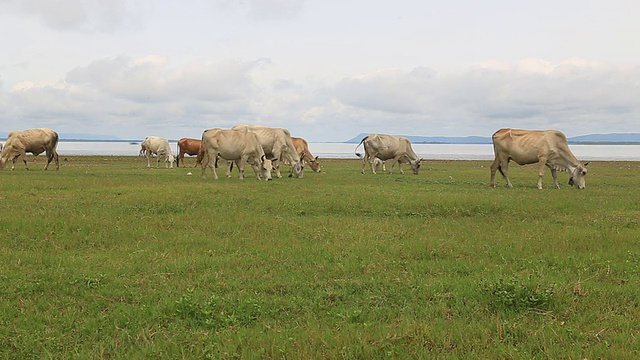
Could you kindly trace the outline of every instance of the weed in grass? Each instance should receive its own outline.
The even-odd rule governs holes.
[[[535,310],[545,310],[550,308],[555,292],[555,285],[544,286],[530,282],[526,283],[521,279],[517,277],[512,277],[506,280],[502,278],[493,283],[484,282],[481,286],[482,289],[490,294],[491,307],[496,311],[501,310],[512,311]]]

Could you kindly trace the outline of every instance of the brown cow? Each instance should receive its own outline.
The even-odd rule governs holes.
[[[45,128],[37,128],[21,131],[11,131],[8,135],[6,142],[0,154],[0,169],[3,169],[8,161],[12,161],[12,170],[15,169],[15,161],[22,158],[26,169],[29,169],[27,164],[26,153],[29,152],[37,156],[43,152],[46,152],[47,161],[43,170],[47,170],[51,161],[55,161],[57,171],[59,167],[58,155],[56,149],[59,138],[58,133],[51,129]]]
[[[508,176],[508,166],[510,159],[521,165],[539,163],[538,181],[537,188],[542,190],[542,181],[545,165],[551,170],[555,188],[559,188],[557,177],[557,171],[566,171],[570,173],[569,185],[575,186],[581,189],[585,188],[585,179],[587,172],[586,165],[579,162],[568,147],[566,136],[562,132],[555,130],[541,131],[513,129],[500,129],[492,135],[495,158],[491,168],[491,187],[495,187],[495,171],[500,171],[509,187],[513,187]]]
[[[201,140],[197,139],[189,138],[181,138],[177,143],[177,153],[178,151],[177,160],[177,166],[179,166],[181,159],[183,165],[185,165],[184,158],[185,153],[191,156],[196,155],[196,163],[194,167],[198,166],[202,160],[202,157],[204,153],[204,149],[201,144]]]
[[[308,144],[306,140],[302,138],[295,137],[291,137],[294,146],[299,156],[303,163],[305,162],[309,164],[310,168],[315,172],[320,172],[321,170],[320,165],[318,161],[318,156],[314,157],[308,148]]]

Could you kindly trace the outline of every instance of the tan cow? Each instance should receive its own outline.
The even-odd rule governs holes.
[[[279,161],[287,161],[291,164],[295,177],[303,178],[303,170],[301,160],[291,139],[290,133],[287,129],[279,128],[273,128],[257,125],[241,125],[233,126],[233,130],[247,132],[252,132],[256,134],[266,156],[272,160],[278,178],[282,177],[279,167]]]
[[[11,131],[8,135],[7,139],[0,155],[0,169],[3,169],[8,161],[12,161],[12,170],[14,170],[16,160],[22,158],[26,169],[29,169],[27,164],[26,153],[29,152],[36,156],[46,151],[47,161],[43,170],[47,170],[50,163],[55,160],[56,170],[59,170],[59,164],[58,155],[56,150],[59,138],[58,134],[54,130],[46,128],[37,128],[21,131]]]
[[[410,164],[414,174],[418,174],[423,159],[418,157],[412,148],[411,143],[407,138],[383,134],[377,134],[373,133],[364,137],[358,145],[356,149],[362,144],[364,144],[365,153],[363,157],[363,164],[361,172],[365,174],[366,162],[370,163],[372,173],[376,175],[376,169],[380,164],[376,164],[376,158],[382,161],[388,160],[392,160],[389,172],[391,175],[393,166],[397,163],[400,173],[405,174],[401,167],[401,162],[406,162]]]
[[[240,173],[240,179],[244,179],[244,166],[247,162],[251,164],[258,179],[271,180],[271,161],[266,157],[263,149],[255,133],[251,132],[244,132],[233,130],[226,130],[216,128],[204,130],[202,137],[202,146],[204,149],[204,154],[201,165],[202,169],[202,178],[206,180],[206,168],[209,167],[213,170],[214,178],[218,179],[215,167],[217,156],[230,162],[234,162],[238,168]]]
[[[320,172],[321,168],[318,160],[318,156],[314,157],[308,148],[308,144],[306,140],[302,138],[296,137],[291,137],[292,142],[303,164],[306,162],[314,172]]]
[[[201,147],[201,140],[197,139],[187,138],[181,138],[177,143],[177,166],[179,166],[181,159],[184,166],[185,164],[184,159],[184,155],[187,154],[191,156],[196,155],[196,162],[194,167],[197,167],[201,162],[204,151]]]
[[[557,171],[566,171],[570,173],[569,185],[574,185],[581,189],[585,188],[587,170],[586,165],[579,162],[568,147],[566,136],[562,132],[555,130],[541,131],[513,129],[500,129],[492,135],[495,158],[491,166],[491,187],[495,187],[495,171],[500,171],[509,187],[513,187],[508,176],[508,165],[511,159],[520,165],[539,163],[538,180],[537,188],[542,190],[542,181],[545,165],[551,170],[555,188],[559,188],[557,177]]]
[[[141,147],[146,149],[147,167],[150,167],[150,159],[153,154],[157,155],[156,163],[157,163],[156,167],[160,167],[159,166],[160,161],[164,161],[167,168],[173,168],[173,164],[175,160],[174,156],[173,156],[167,139],[155,136],[146,137],[141,146]]]

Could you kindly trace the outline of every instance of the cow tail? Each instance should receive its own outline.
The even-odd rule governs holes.
[[[176,151],[177,149],[176,155],[177,153],[176,160],[176,167],[179,167],[180,161],[180,148],[179,143],[176,143]]]
[[[354,151],[355,151],[355,155],[359,157],[360,158],[364,157],[359,153],[357,151],[358,147],[363,144],[364,141],[367,140],[368,136],[368,135],[364,137],[356,147]]]

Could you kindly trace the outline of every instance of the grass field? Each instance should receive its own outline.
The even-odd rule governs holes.
[[[419,174],[360,174],[360,161],[324,160],[322,173],[305,172],[304,179],[283,178],[268,182],[239,178],[200,179],[200,168],[148,169],[141,157],[67,156],[59,171],[42,171],[43,156],[27,172],[20,163],[15,171],[0,171],[2,205],[0,209],[0,359],[270,358],[365,359],[389,358],[568,359],[640,359],[640,162],[592,162],[584,191],[567,186],[568,174],[560,173],[562,188],[555,190],[547,172],[543,190],[536,189],[537,169],[512,165],[513,190],[506,188],[501,177],[497,189],[490,189],[488,161],[426,161]]]

